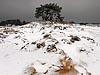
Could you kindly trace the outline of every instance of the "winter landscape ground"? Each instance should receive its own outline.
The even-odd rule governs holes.
[[[56,23],[58,24],[53,24],[48,22],[46,23],[36,22],[32,22],[26,25],[20,26],[4,27],[0,27],[0,75],[100,75],[100,27],[94,26],[81,26],[78,24],[62,24]]]

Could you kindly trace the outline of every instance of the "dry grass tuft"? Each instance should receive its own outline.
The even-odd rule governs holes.
[[[78,72],[74,67],[74,65],[71,59],[65,56],[64,58],[59,60],[62,66],[59,67],[60,69],[56,71],[58,74],[59,75],[77,75],[78,73]]]
[[[25,70],[24,74],[29,75],[35,75],[37,73],[35,68],[33,67],[29,67]]]

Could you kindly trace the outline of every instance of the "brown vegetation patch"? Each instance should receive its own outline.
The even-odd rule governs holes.
[[[50,44],[52,45],[48,45],[47,48],[47,52],[56,52],[57,50],[56,45],[54,44]]]
[[[81,39],[77,36],[70,35],[71,39],[69,40],[73,43],[76,41],[80,41]]]
[[[45,40],[47,38],[51,38],[51,35],[49,34],[47,34],[43,36]]]
[[[24,74],[31,75],[35,75],[37,73],[35,68],[33,67],[28,67],[28,69],[27,67],[24,73]]]
[[[12,29],[14,28],[5,28],[3,31],[3,33],[7,33],[5,34],[12,33],[17,33],[19,31]]]
[[[37,43],[37,48],[45,47],[45,42],[41,42],[43,43]]]
[[[64,58],[59,60],[62,66],[59,67],[60,69],[56,71],[58,74],[59,75],[77,75],[78,73],[78,72],[74,67],[74,65],[71,59],[72,58],[69,58],[65,56]]]

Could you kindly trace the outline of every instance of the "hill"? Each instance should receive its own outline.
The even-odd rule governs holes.
[[[100,75],[99,68],[100,70],[100,27],[84,26],[82,26],[74,24],[73,25],[67,24],[62,24],[56,23],[58,24],[53,24],[48,22],[43,23],[39,22],[32,22],[30,23],[22,26],[4,27],[0,27],[0,75]]]

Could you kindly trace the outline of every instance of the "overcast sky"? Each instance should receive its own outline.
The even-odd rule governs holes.
[[[65,18],[66,21],[72,21],[72,20],[76,22],[100,22],[100,0],[0,0],[0,20],[12,19],[16,19],[17,18],[23,20],[31,21],[35,20],[34,16],[35,10],[35,8],[39,6],[40,4],[53,3],[59,3],[57,4],[63,8],[62,10],[62,14]]]

